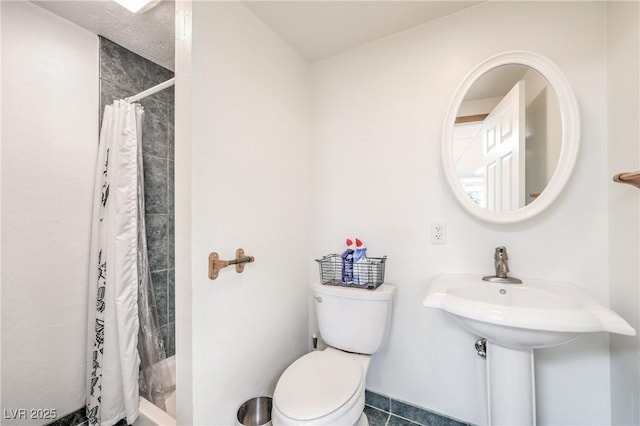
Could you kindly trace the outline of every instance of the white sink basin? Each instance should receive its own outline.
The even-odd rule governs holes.
[[[451,314],[465,328],[474,334],[498,345],[516,349],[534,349],[559,345],[579,337],[582,333],[597,332],[608,332],[635,336],[635,330],[616,313],[601,305],[573,284],[534,280],[523,280],[523,284],[502,284],[484,281],[480,275],[443,274],[434,277],[427,296],[423,302],[425,306],[439,308]]]

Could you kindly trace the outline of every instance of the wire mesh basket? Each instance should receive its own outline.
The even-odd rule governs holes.
[[[371,290],[375,289],[384,282],[386,256],[380,258],[372,257],[367,257],[363,260],[352,264],[353,269],[352,274],[345,274],[349,276],[345,283],[343,279],[343,266],[341,256],[337,254],[329,254],[320,259],[316,259],[319,265],[321,284],[362,288]]]

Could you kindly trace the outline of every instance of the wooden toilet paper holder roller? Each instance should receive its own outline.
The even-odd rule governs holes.
[[[246,263],[251,263],[255,260],[253,256],[245,256],[244,250],[241,248],[236,249],[236,258],[232,260],[220,260],[218,253],[214,252],[210,253],[209,258],[209,278],[213,280],[217,278],[219,271],[227,266],[234,265],[237,273],[242,273],[244,269]]]

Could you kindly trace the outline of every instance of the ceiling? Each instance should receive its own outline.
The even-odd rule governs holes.
[[[319,0],[313,1],[300,0],[296,1],[249,1],[243,2],[252,12],[305,58],[308,62],[312,63],[356,47],[472,6],[482,2],[453,0],[435,1],[402,1],[398,0],[378,1],[341,1]],[[174,0],[163,0],[154,8],[142,14],[133,14],[112,1],[73,1],[41,0],[34,3],[95,33],[103,36],[169,69],[174,70]]]
[[[509,64],[494,68],[480,76],[469,89],[464,97],[464,101],[480,100],[490,98],[504,97],[513,87],[531,69],[528,65],[513,64]]]
[[[73,1],[42,0],[32,2],[96,34],[103,36],[116,43],[168,69],[174,70],[174,55],[175,45],[174,36],[175,6],[173,0],[163,0],[154,8],[144,13],[133,14],[123,7],[112,1],[93,1],[89,0]]]
[[[394,1],[247,1],[243,3],[308,61],[312,63],[390,35],[391,35],[482,2],[476,1]]]

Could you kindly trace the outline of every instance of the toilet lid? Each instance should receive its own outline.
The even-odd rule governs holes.
[[[360,366],[355,360],[318,351],[314,351],[300,358],[288,367],[280,378],[276,387],[273,400],[279,411],[289,419],[303,421],[310,421],[327,415],[337,410],[349,401],[354,395],[362,383],[362,371]]]

